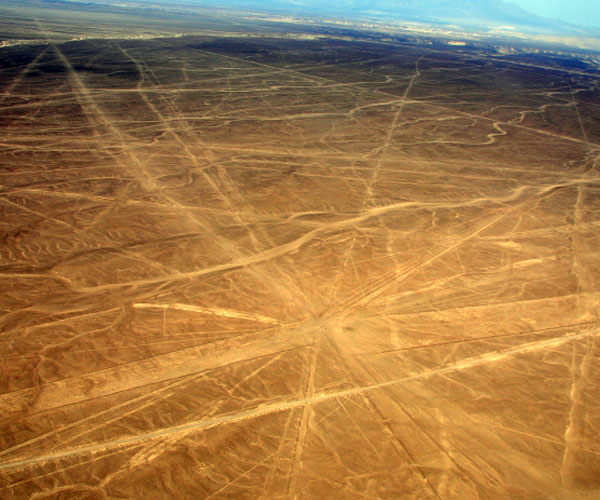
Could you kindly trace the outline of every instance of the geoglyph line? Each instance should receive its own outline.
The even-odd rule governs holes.
[[[271,324],[280,324],[279,320],[271,317],[255,313],[247,312],[215,307],[209,308],[179,303],[168,303],[164,304],[154,303],[135,303],[132,307],[139,309],[170,309],[195,312],[203,314],[220,316],[253,321]]]

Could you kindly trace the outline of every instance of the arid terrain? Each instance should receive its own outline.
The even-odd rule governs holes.
[[[391,499],[599,499],[600,490],[600,70],[570,58],[539,54],[509,54],[441,41],[307,40],[274,37],[201,36],[140,40],[109,39],[17,45],[0,49],[0,497],[7,499]]]

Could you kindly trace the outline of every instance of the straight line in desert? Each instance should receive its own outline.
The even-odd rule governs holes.
[[[178,303],[169,303],[165,304],[153,303],[135,303],[132,307],[140,309],[170,309],[194,312],[209,315],[213,315],[233,318],[272,324],[280,324],[279,320],[261,314],[215,307],[208,308],[194,305]]]
[[[307,405],[312,405],[340,398],[345,398],[371,391],[382,389],[400,384],[424,379],[439,375],[443,375],[476,367],[506,360],[518,355],[532,353],[591,337],[597,337],[600,333],[600,328],[590,331],[526,344],[506,350],[490,352],[474,358],[469,358],[447,366],[375,384],[343,390],[317,394],[313,396],[291,401],[261,405],[257,407],[237,413],[161,429],[154,431],[104,442],[93,444],[33,457],[7,462],[0,464],[0,471],[14,469],[83,454],[101,452],[119,447],[126,447],[143,443],[150,440],[163,438],[177,434],[192,433],[219,425],[250,419],[281,412]]]
[[[69,316],[52,321],[24,326],[22,327],[3,331],[2,334],[3,337],[7,336],[12,333],[18,332],[22,332],[22,335],[27,335],[32,330],[40,328],[52,327],[58,325],[96,316],[100,316],[123,310],[122,307],[114,307],[112,308],[89,312],[85,312],[77,311],[78,314],[73,314]]]
[[[288,485],[288,500],[296,500],[296,493],[298,480],[301,474],[302,464],[302,457],[309,431],[309,421],[312,416],[313,408],[308,405],[304,405],[301,416],[295,443]],[[309,399],[314,396],[316,367],[320,351],[320,343],[314,346],[309,366],[305,392],[304,393],[304,399]]]
[[[386,311],[385,313],[365,314],[366,317],[383,315],[391,317],[415,317],[437,315],[452,312],[472,313],[476,311],[480,312],[486,310],[504,308],[518,304],[521,305],[538,307],[542,304],[547,303],[553,303],[556,307],[559,302],[568,301],[574,302],[583,297],[591,301],[596,300],[600,309],[600,293],[592,293],[580,292],[570,294],[551,297],[524,299],[474,305],[462,306],[440,309],[429,309],[412,312],[402,312]],[[573,307],[572,303],[569,307]]]
[[[395,349],[390,349],[378,351],[359,353],[355,354],[358,357],[377,356],[389,354],[393,354],[412,351],[423,350],[444,346],[463,344],[487,342],[498,339],[513,339],[519,337],[525,337],[542,335],[554,331],[580,329],[584,327],[591,327],[596,325],[597,321],[589,321],[581,323],[575,323],[565,326],[556,326],[527,331],[521,331],[514,333],[491,335],[479,337],[463,338],[442,342],[409,346]]]
[[[0,394],[0,414],[7,415],[26,407],[31,411],[42,411],[57,407],[80,403],[89,399],[105,396],[139,387],[164,381],[241,362],[311,344],[314,336],[313,331],[308,327],[281,328],[273,332],[271,325],[241,337],[227,338],[116,366],[44,384],[31,388]],[[247,335],[252,335],[255,339],[248,339]]]
[[[67,191],[56,191],[25,187],[20,187],[7,191],[0,191],[0,194],[4,194],[11,195],[24,193],[33,194],[39,194],[45,196],[79,199],[109,203],[119,203],[123,205],[137,205],[153,207],[162,207],[172,209],[181,209],[207,211],[228,214],[232,213],[230,211],[208,206],[196,206],[179,204],[176,206],[168,204],[143,200],[129,199],[121,199],[104,196],[89,194],[85,194]]]

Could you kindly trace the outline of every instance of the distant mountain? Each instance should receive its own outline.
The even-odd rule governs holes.
[[[518,21],[528,21],[534,16],[514,4],[496,0],[394,0],[390,1],[384,0],[334,0],[326,2],[320,2],[312,0],[287,1],[290,5],[309,8],[320,6],[329,10],[352,14],[371,12],[378,12],[394,14],[400,14],[421,19],[441,18],[446,19],[459,18],[489,20]],[[286,3],[285,0],[277,3]]]
[[[460,22],[471,26],[492,25],[528,26],[562,32],[577,31],[577,27],[559,21],[543,18],[531,13],[512,3],[499,0],[219,0],[213,0],[214,4],[218,3],[224,6],[249,8],[256,10],[302,14],[324,14],[355,19],[368,18],[430,22]],[[212,0],[202,0],[207,3]]]
[[[386,14],[419,20],[438,21],[456,20],[469,21],[475,24],[486,22],[492,24],[527,25],[534,26],[538,25],[561,24],[549,19],[542,18],[523,9],[515,4],[498,0],[395,0],[391,1],[381,0],[335,0],[331,3],[338,6],[340,10],[348,9],[348,12],[365,13],[377,11]],[[307,6],[316,2],[312,0],[305,0]]]

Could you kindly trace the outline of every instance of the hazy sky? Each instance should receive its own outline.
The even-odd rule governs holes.
[[[533,13],[543,16],[561,20],[572,23],[588,26],[600,27],[600,2],[597,0],[508,0]]]

